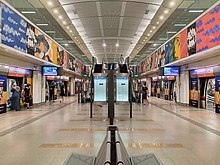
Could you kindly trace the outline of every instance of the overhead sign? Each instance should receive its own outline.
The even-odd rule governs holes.
[[[94,101],[105,101],[107,100],[106,96],[106,92],[107,88],[106,87],[106,81],[107,83],[106,78],[105,76],[102,77],[94,76]]]
[[[129,82],[128,77],[117,77],[116,80],[116,101],[128,101],[129,91]]]
[[[179,67],[164,67],[164,76],[175,76],[179,75]]]

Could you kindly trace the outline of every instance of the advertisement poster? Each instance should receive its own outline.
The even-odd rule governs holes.
[[[172,39],[167,43],[165,45],[165,53],[166,55],[165,60],[165,64],[167,64],[173,62],[174,62],[175,59],[174,54],[174,39]]]
[[[72,57],[74,56],[69,55],[69,69],[73,71],[75,71],[75,67],[76,63],[75,57]]]
[[[164,45],[158,50],[158,54],[159,58],[158,56],[159,60],[158,58],[159,62],[159,66],[158,64],[159,68],[160,66],[164,66],[165,64],[165,45]]]
[[[215,77],[215,105],[216,113],[220,113],[220,76],[216,76],[218,77]]]
[[[7,77],[5,76],[0,76],[0,113],[2,113],[6,112],[6,108],[7,96]]]
[[[183,30],[180,34],[180,57],[181,59],[187,57],[188,55],[188,48],[187,37],[188,39],[187,33],[187,29]]]
[[[68,58],[69,60],[69,55],[67,51],[64,50],[63,59],[63,67],[67,69],[69,68],[69,61]]]
[[[168,80],[164,80],[164,88],[165,100],[168,100],[169,96],[169,91],[168,84]]]
[[[35,55],[35,43],[37,42],[35,36],[35,27],[33,26],[29,23],[27,23],[26,39],[26,53],[33,55]]]
[[[58,49],[57,47],[59,46],[53,41],[52,44],[52,49],[53,59],[52,60],[54,64],[57,64],[57,57],[58,51],[57,53]]]
[[[27,26],[27,22],[23,19],[17,14],[13,11],[7,6],[3,3],[2,4],[2,14],[1,33],[1,37],[2,43],[6,45],[21,51],[24,52],[26,52],[26,36]]]
[[[150,71],[151,69],[151,64],[152,66],[151,59],[151,55],[149,55],[146,59],[146,71]]]
[[[54,62],[52,61],[53,59],[52,42],[52,40],[51,40],[43,34],[37,29],[35,27],[35,33],[36,41],[35,48],[36,46],[35,56],[42,59],[47,61],[50,62]]]
[[[174,55],[174,61],[181,59],[180,58],[180,34],[176,36],[175,35],[174,42],[174,53],[173,51]]]
[[[191,78],[190,83],[190,105],[194,107],[197,107],[198,109],[199,92],[198,94],[198,79],[196,78]]]
[[[57,49],[57,63],[59,66],[63,66],[64,60],[64,51],[62,47],[58,46]]]
[[[154,52],[151,56],[151,70],[155,69],[156,59],[156,54]]]
[[[192,25],[187,28],[187,35],[188,37],[187,36],[188,48],[188,54],[191,55],[196,53],[196,23],[193,23]]]
[[[77,72],[81,74],[82,72],[82,65],[80,61],[78,59],[77,64],[77,68],[78,68]]]
[[[107,88],[106,87],[106,77],[100,77],[94,76],[94,101],[106,101],[106,92]]]
[[[129,84],[128,77],[117,77],[116,80],[116,90],[117,88],[116,95],[116,101],[128,101],[129,95]]]
[[[162,82],[158,81],[156,83],[157,90],[156,88],[157,97],[160,98],[160,83]]]
[[[199,52],[213,47],[220,44],[220,32],[219,34],[220,28],[220,4],[213,9],[198,20],[197,19],[196,26],[196,30],[197,34],[196,39],[197,39],[196,46],[196,51]]]

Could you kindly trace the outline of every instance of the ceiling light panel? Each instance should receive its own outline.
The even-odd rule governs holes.
[[[91,52],[102,53],[104,56],[104,50],[102,45],[104,39],[106,41],[106,37],[110,37],[113,36],[119,38],[115,41],[113,45],[106,42],[107,47],[105,47],[112,51],[116,51],[116,43],[117,41],[120,45],[117,49],[121,51],[124,54],[129,55],[140,38],[148,26],[151,20],[154,16],[163,0],[148,0],[153,2],[145,3],[128,2],[116,1],[87,1],[83,3],[75,3],[69,0],[60,0],[60,4],[66,4],[63,7],[76,29]],[[89,44],[95,38],[100,38],[101,44],[96,44],[93,42]],[[125,45],[120,37],[131,38],[131,40],[127,40]],[[151,5],[151,3],[154,4],[156,3],[158,5]],[[85,32],[88,35],[84,36]],[[146,9],[148,11],[146,14]]]

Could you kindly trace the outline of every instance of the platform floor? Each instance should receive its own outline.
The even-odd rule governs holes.
[[[107,116],[107,105],[99,106],[94,104],[94,114],[91,120],[89,116],[89,104],[77,104],[77,97],[68,97],[63,105],[58,101],[39,106],[29,110],[25,110],[18,112],[10,112],[0,115],[0,165],[61,165],[71,152],[90,156],[96,156],[105,135],[105,130],[109,123]],[[178,105],[173,102],[151,97],[147,105],[133,103],[133,119],[129,118],[129,104],[115,105],[115,119],[114,124],[118,126],[121,136],[130,156],[144,155],[150,153],[155,153],[164,165],[218,165],[220,161],[219,150],[220,152],[220,115],[211,111],[185,106]]]

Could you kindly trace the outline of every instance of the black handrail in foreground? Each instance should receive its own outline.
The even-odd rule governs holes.
[[[107,129],[107,134],[105,138],[99,151],[95,161],[95,165],[132,165],[131,161],[125,148],[121,138],[119,134],[118,129],[116,126],[109,126]]]

